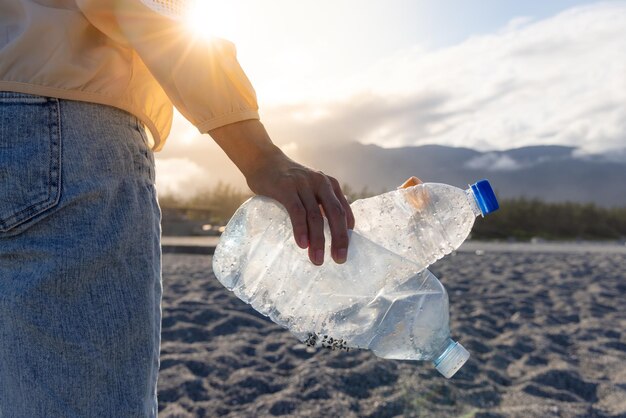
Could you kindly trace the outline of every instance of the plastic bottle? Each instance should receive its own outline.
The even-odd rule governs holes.
[[[458,189],[461,193],[452,191],[451,186],[422,184],[404,190],[399,190],[353,203],[356,222],[366,227],[363,231],[359,228],[350,234],[350,246],[346,263],[339,265],[329,260],[319,267],[312,264],[303,250],[297,247],[293,239],[290,220],[286,210],[272,199],[257,196],[244,203],[232,217],[224,232],[214,255],[213,270],[221,283],[258,311],[289,330],[302,341],[313,346],[323,346],[336,349],[365,348],[384,358],[412,360],[432,360],[439,371],[449,378],[467,361],[469,353],[459,344],[450,339],[447,293],[439,281],[426,268],[429,259],[442,257],[441,250],[430,256],[408,254],[412,248],[445,248],[448,252],[454,249],[453,244],[431,246],[402,245],[396,241],[408,239],[419,242],[419,237],[400,229],[417,226],[420,232],[428,231],[426,237],[434,237],[436,231],[450,231],[442,225],[449,221],[454,225],[463,227],[464,238],[469,233],[468,222],[454,222],[454,215],[442,213],[443,208],[458,210],[463,219],[477,212],[476,207],[484,207],[483,214],[498,206],[492,191],[488,203],[473,204],[468,198],[470,194]],[[390,216],[394,217],[392,224],[397,235],[387,234]],[[442,202],[450,195],[460,208]],[[484,195],[485,185],[479,182],[477,194]],[[326,243],[330,244],[330,234],[326,224]],[[418,212],[433,211],[432,217]],[[414,217],[415,221],[409,221],[401,217]],[[375,224],[374,219],[380,219],[382,226]],[[434,228],[427,222],[438,222]]]
[[[483,216],[498,209],[498,204],[494,193],[488,181],[482,180],[463,190],[449,185],[437,183],[423,183],[412,187],[396,190],[370,198],[355,201],[351,207],[357,221],[355,231],[393,252],[398,254],[414,262],[421,267],[425,268],[444,256],[457,249],[468,236],[477,216]]]

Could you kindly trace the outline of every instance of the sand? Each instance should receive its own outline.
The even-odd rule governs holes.
[[[255,311],[221,286],[211,272],[211,256],[164,254],[164,284],[161,370],[159,380],[160,417],[483,417],[626,417],[626,274],[626,254],[583,253],[498,252],[482,251],[453,254],[430,268],[449,290],[452,334],[473,354],[469,361],[451,380],[444,379],[429,363],[383,360],[366,351],[344,352],[308,349],[290,334]]]

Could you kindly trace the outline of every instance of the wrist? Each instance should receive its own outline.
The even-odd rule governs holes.
[[[272,143],[270,144],[261,144],[258,146],[253,146],[244,153],[236,164],[237,166],[248,182],[269,168],[280,166],[288,158],[282,151],[282,150]]]
[[[249,182],[250,178],[265,167],[274,164],[278,164],[283,160],[288,159],[284,153],[272,142],[265,128],[259,120],[246,120],[216,128],[208,132],[218,145],[222,148],[229,158],[234,163]]]

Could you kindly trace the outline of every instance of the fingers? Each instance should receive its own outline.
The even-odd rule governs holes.
[[[349,241],[347,232],[348,226],[346,210],[336,195],[334,189],[331,184],[333,182],[328,178],[326,187],[323,187],[319,192],[320,203],[328,220],[332,239],[331,242],[331,255],[335,262],[342,263],[346,261]]]
[[[331,256],[335,262],[342,263],[346,261],[349,242],[348,229],[354,227],[354,216],[342,192],[337,180],[322,173],[311,171],[308,176],[298,179],[295,189],[297,198],[283,203],[290,216],[297,244],[302,248],[308,248],[309,258],[314,265],[322,265],[324,261],[325,240],[324,231],[324,216],[328,219],[331,238]],[[293,197],[294,193],[285,193]]]
[[[308,248],[309,244],[308,224],[307,217],[307,211],[305,208],[296,191],[294,189],[294,192],[290,194],[291,199],[283,204],[289,215],[291,220],[294,237],[297,244],[300,248],[304,249]]]
[[[355,223],[355,219],[351,208],[345,196],[342,191],[338,181],[332,177],[328,177],[332,187],[335,195],[344,209],[347,226],[348,229],[354,229]]]
[[[316,198],[311,189],[307,187],[303,187],[298,190],[298,194],[306,211],[306,221],[308,233],[309,257],[312,262],[317,265],[322,265],[324,261],[324,247],[325,243],[323,218]]]

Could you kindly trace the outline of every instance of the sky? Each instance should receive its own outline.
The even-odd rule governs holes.
[[[307,160],[302,147],[354,141],[388,147],[434,144],[468,147],[484,151],[552,144],[575,146],[580,154],[614,152],[626,146],[626,0],[598,2],[563,0],[397,0],[355,1],[231,0],[224,2],[201,0],[202,7],[194,15],[203,31],[235,42],[239,60],[256,89],[262,120],[273,139],[292,159]],[[243,178],[207,134],[203,135],[176,113],[173,129],[163,151],[157,154],[157,185],[160,193],[187,197],[200,187],[217,183],[245,184]]]

